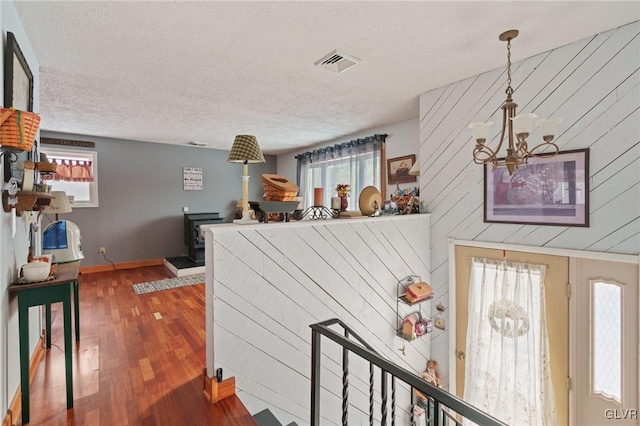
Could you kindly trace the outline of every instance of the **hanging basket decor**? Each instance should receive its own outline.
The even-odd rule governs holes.
[[[274,174],[262,174],[262,181],[267,201],[295,201],[299,188],[298,186],[283,176]]]
[[[17,150],[28,151],[32,149],[39,126],[40,118],[38,114],[26,111],[18,110],[14,108],[0,108],[0,145],[3,148],[8,148]]]

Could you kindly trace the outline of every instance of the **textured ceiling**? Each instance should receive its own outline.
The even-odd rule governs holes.
[[[513,43],[513,60],[516,61],[639,19],[640,2],[477,2],[185,2],[179,1],[93,2],[14,2],[40,64],[42,129],[53,131],[165,143],[182,144],[192,141],[214,148],[229,149],[236,134],[255,134],[265,152],[273,154],[417,117],[419,93],[505,65],[505,45],[496,38],[502,31],[517,27],[521,34]],[[335,49],[359,58],[361,63],[338,75],[313,63]]]

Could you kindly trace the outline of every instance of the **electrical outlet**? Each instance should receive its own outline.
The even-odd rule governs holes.
[[[187,207],[182,207],[182,212],[184,213],[188,212],[189,208]]]
[[[104,247],[100,247],[99,250],[99,254],[106,254],[106,248]]]

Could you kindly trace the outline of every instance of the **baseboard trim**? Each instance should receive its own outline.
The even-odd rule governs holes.
[[[118,263],[114,265],[97,265],[81,267],[79,272],[84,274],[91,273],[99,272],[112,271],[118,269],[132,269],[140,267],[151,266],[158,266],[164,264],[164,259],[160,258],[161,259],[152,259],[139,261]]]
[[[21,407],[22,403],[21,396],[21,387],[19,384],[8,410],[2,422],[2,426],[14,426],[18,424],[18,419],[21,414]],[[31,383],[35,375],[35,371],[44,354],[44,336],[41,336],[32,356],[30,362],[29,372],[30,382]]]
[[[235,382],[235,377],[231,377],[219,382],[214,378],[209,377],[207,373],[206,366],[203,370],[203,392],[206,399],[212,404],[214,404],[223,399],[235,395],[236,391]]]

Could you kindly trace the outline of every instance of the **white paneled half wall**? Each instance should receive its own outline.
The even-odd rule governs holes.
[[[415,373],[422,372],[430,355],[429,338],[423,338],[409,342],[397,336],[396,290],[398,280],[408,275],[418,275],[424,280],[430,280],[429,215],[415,215],[354,219],[341,219],[246,225],[226,225],[212,226],[206,230],[207,371],[223,368],[225,377],[234,376],[240,397],[252,413],[269,407],[283,423],[310,424],[311,324],[334,318],[340,318],[386,358]],[[342,382],[341,351],[332,341],[322,339],[321,404],[322,424],[341,424]],[[349,422],[353,424],[369,422],[369,364],[352,356],[350,360]],[[398,385],[396,414],[403,425],[409,423],[410,391]],[[380,385],[377,377],[376,396],[376,417],[380,416]],[[430,311],[430,302],[425,302],[425,311]]]
[[[448,238],[455,239],[612,253],[640,254],[640,39],[640,22],[636,22],[523,60],[517,58],[517,38],[513,43],[513,75],[514,99],[519,105],[518,112],[534,112],[540,117],[560,116],[565,119],[555,140],[561,150],[590,148],[589,180],[590,186],[590,227],[549,226],[485,223],[483,219],[483,166],[472,163],[472,151],[475,144],[467,130],[468,123],[478,121],[495,122],[490,143],[497,144],[502,117],[500,108],[506,97],[506,66],[425,93],[420,96],[420,153],[421,167],[420,186],[421,200],[426,201],[431,218],[431,280],[436,293],[434,300],[448,306]],[[431,344],[432,356],[437,360],[445,383],[448,375],[448,332],[433,337]],[[529,139],[541,141],[541,136],[535,131]],[[536,36],[522,33],[519,38]],[[486,43],[497,43],[493,38]]]

